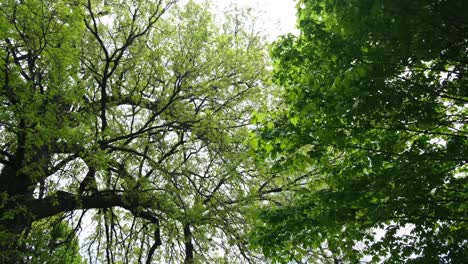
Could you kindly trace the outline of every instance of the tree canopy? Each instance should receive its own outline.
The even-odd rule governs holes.
[[[274,81],[285,88],[282,106],[263,121],[263,128],[259,133],[264,140],[254,146],[268,158],[276,171],[292,170],[309,174],[302,188],[298,188],[275,204],[268,204],[254,219],[256,227],[252,235],[253,242],[260,246],[265,254],[280,262],[304,259],[313,249],[333,255],[334,262],[347,261],[356,263],[366,256],[374,261],[428,263],[461,263],[468,258],[467,175],[468,141],[467,124],[468,102],[467,75],[468,13],[467,6],[460,1],[320,0],[302,0],[297,3],[299,36],[288,35],[277,40],[271,51],[274,62]]]
[[[468,258],[468,193],[467,188],[468,132],[466,127],[468,110],[467,80],[468,6],[456,0],[301,0],[297,2],[299,35],[282,36],[269,48],[272,61],[268,58],[267,47],[248,10],[234,9],[218,16],[210,11],[210,2],[166,0],[65,0],[6,0],[0,3],[0,263],[261,263],[269,261],[285,263],[356,263],[360,261],[396,263],[461,263]]]
[[[256,257],[248,251],[246,239],[246,222],[242,214],[250,180],[255,178],[245,142],[249,135],[248,128],[251,112],[263,104],[258,95],[266,75],[267,56],[262,39],[249,24],[246,13],[240,10],[224,14],[224,19],[217,20],[209,11],[207,5],[190,2],[182,6],[168,0],[146,1],[103,1],[7,0],[0,3],[0,132],[0,259],[7,263],[26,263],[31,256],[26,249],[35,251],[32,257],[39,261],[50,262],[35,244],[60,243],[61,236],[72,230],[70,247],[60,247],[61,251],[76,252],[76,235],[81,238],[81,249],[88,263],[224,263],[230,261],[252,261]],[[44,230],[62,230],[60,236],[44,236]],[[40,227],[43,221],[58,224],[51,227]],[[59,217],[60,221],[52,221],[52,217]]]

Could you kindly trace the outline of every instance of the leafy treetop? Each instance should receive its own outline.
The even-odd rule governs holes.
[[[190,1],[183,6],[169,0],[145,1],[103,1],[7,0],[0,4],[0,256],[8,263],[22,263],[31,256],[27,249],[40,242],[41,232],[26,232],[58,214],[77,232],[86,227],[82,248],[89,263],[183,262],[188,263],[222,262],[229,258],[235,261],[251,261],[256,257],[247,249],[245,233],[247,229],[242,208],[247,201],[246,192],[254,176],[244,142],[249,134],[247,128],[252,110],[264,103],[259,94],[267,73],[263,39],[247,27],[249,14],[233,11],[218,25],[206,5]],[[52,230],[60,230],[63,221],[56,221]],[[71,240],[66,240],[72,253],[75,248]]]
[[[286,35],[277,41],[271,51],[274,61],[274,81],[285,88],[282,107],[265,120],[261,134],[263,141],[256,144],[258,151],[275,163],[274,169],[302,171],[309,174],[308,185],[282,201],[280,206],[268,207],[257,215],[256,228],[252,235],[254,243],[262,248],[264,253],[278,261],[302,260],[309,250],[325,246],[336,258],[356,262],[364,255],[371,255],[376,262],[382,255],[388,263],[415,262],[463,262],[467,257],[467,179],[468,136],[466,128],[468,108],[467,71],[467,50],[468,9],[459,1],[395,1],[385,0],[353,1],[331,0],[313,1],[303,0],[298,2],[298,25],[301,31],[300,36]],[[384,234],[381,239],[374,233],[378,230]]]

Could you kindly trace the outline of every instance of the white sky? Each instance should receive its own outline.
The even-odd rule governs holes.
[[[222,14],[223,11],[232,9],[233,4],[243,8],[250,8],[254,11],[253,14],[258,15],[259,21],[257,19],[256,26],[258,30],[265,33],[269,41],[275,40],[278,36],[289,33],[297,35],[300,31],[295,28],[296,18],[296,0],[193,0],[200,3],[207,1],[210,3],[214,10],[213,11]],[[178,0],[178,4],[183,5],[190,0]]]
[[[266,31],[270,38],[275,38],[280,35],[290,32],[298,32],[295,27],[296,17],[296,1],[292,0],[222,0],[213,0],[221,10],[226,7],[227,7],[233,3],[241,7],[249,7],[259,13],[261,21],[264,24]]]

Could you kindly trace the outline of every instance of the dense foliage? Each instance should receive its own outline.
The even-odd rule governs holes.
[[[263,121],[262,142],[255,142],[258,152],[264,153],[276,171],[301,171],[309,175],[305,185],[273,204],[269,204],[257,215],[256,228],[252,235],[254,243],[260,246],[265,254],[279,261],[302,260],[309,254],[317,256],[323,253],[336,263],[341,260],[356,263],[366,255],[374,261],[385,259],[389,263],[413,262],[418,263],[461,263],[468,259],[468,192],[467,187],[468,133],[467,129],[468,99],[467,79],[468,67],[468,6],[461,1],[407,0],[303,0],[298,2],[298,25],[301,31],[298,36],[284,36],[275,43],[271,52],[274,59],[274,81],[286,88],[283,106]]]
[[[86,263],[82,258],[79,252],[79,243],[74,231],[69,226],[67,222],[65,221],[59,215],[47,219],[43,219],[35,222],[26,231],[27,235],[21,246],[25,248],[20,248],[23,252],[28,263],[35,263],[39,264],[46,263],[59,263],[82,264]]]
[[[283,36],[272,45],[274,87],[265,87],[270,81],[265,47],[246,11],[234,10],[215,17],[207,4],[173,0],[135,1],[116,0],[7,0],[0,2],[0,263],[262,263],[264,257],[249,249],[248,240],[268,257],[277,262],[356,263],[360,261],[399,263],[461,263],[468,258],[468,192],[467,188],[468,132],[466,127],[468,110],[467,68],[468,42],[468,6],[456,0],[301,0],[297,3],[299,36]],[[270,92],[285,88],[281,100]]]
[[[233,11],[216,20],[205,5],[199,5],[190,1],[183,5],[170,0],[141,1],[111,0],[105,1],[7,0],[0,2],[0,261],[8,263],[30,262],[30,256],[43,263],[53,263],[53,253],[48,260],[43,248],[66,242],[59,250],[70,257],[76,252],[76,236],[81,240],[81,252],[89,263],[216,263],[253,261],[254,255],[248,251],[245,234],[248,228],[242,213],[250,183],[255,178],[245,144],[251,112],[263,103],[258,95],[266,74],[266,56],[261,39],[247,21],[247,15],[241,11]],[[71,239],[63,240],[64,228],[69,231]],[[54,221],[54,216],[60,216],[60,221]]]

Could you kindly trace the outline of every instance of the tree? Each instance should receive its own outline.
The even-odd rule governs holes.
[[[240,259],[248,261],[256,257],[248,252],[245,234],[247,229],[243,213],[249,183],[255,176],[244,143],[249,135],[247,127],[252,109],[261,105],[258,95],[267,72],[262,39],[245,23],[248,15],[240,12],[227,14],[225,20],[216,22],[206,6],[191,2],[177,7],[174,1],[100,1],[8,0],[0,3],[0,83],[1,87],[0,132],[0,250],[5,263],[20,263],[28,260],[22,249],[33,246],[34,234],[29,236],[27,230],[60,214],[84,242],[82,249],[89,263],[106,262],[149,263],[153,261],[185,263],[218,262]],[[26,247],[21,247],[22,241],[28,241]]]
[[[286,170],[309,174],[307,185],[278,200],[279,205],[269,204],[257,214],[251,239],[265,254],[278,261],[301,260],[309,250],[324,247],[336,256],[336,262],[345,261],[358,262],[364,255],[371,256],[375,262],[381,257],[390,263],[460,263],[468,257],[467,179],[468,136],[466,126],[468,109],[467,70],[468,16],[467,7],[459,1],[394,1],[380,0],[358,1],[315,1],[303,0],[298,2],[298,23],[301,33],[297,36],[284,36],[277,41],[271,52],[274,59],[274,81],[285,88],[282,106],[263,122],[263,129],[259,132],[264,141],[256,142],[257,151],[263,153],[278,172]]]
[[[29,230],[25,230],[28,234],[23,246],[27,247],[23,250],[26,252],[25,257],[28,263],[62,263],[85,264],[79,252],[79,246],[78,239],[70,228],[67,222],[63,221],[63,219],[58,215],[48,219],[44,219],[34,222]]]

